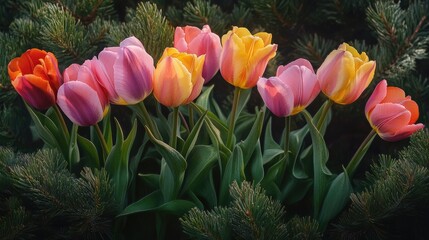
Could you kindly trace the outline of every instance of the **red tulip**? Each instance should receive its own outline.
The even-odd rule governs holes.
[[[35,108],[42,110],[46,109],[52,106],[56,103],[56,94],[62,82],[61,75],[58,66],[57,58],[51,53],[38,49],[34,48],[28,50],[19,57],[12,59],[8,65],[8,72],[13,86],[23,99],[30,105]]]
[[[371,126],[383,140],[390,141],[397,141],[408,137],[418,130],[422,129],[425,126],[421,123],[415,124],[419,116],[419,111],[417,103],[412,100],[410,96],[405,96],[405,92],[401,89],[397,87],[387,87],[387,80],[382,80],[377,86],[367,102],[365,109],[366,116]]]

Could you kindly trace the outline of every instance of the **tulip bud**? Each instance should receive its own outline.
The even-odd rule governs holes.
[[[248,29],[244,28],[233,27],[228,33],[222,36],[222,43],[223,47],[220,60],[220,72],[225,80],[234,86],[244,89],[248,89],[254,87],[257,83],[258,79],[262,76],[267,66],[269,60],[276,56],[277,44],[271,44],[271,34],[265,32],[261,32],[254,35],[251,34]]]
[[[346,43],[342,43],[337,50],[334,50],[330,53],[317,71],[317,74],[322,92],[333,101],[339,104],[348,104],[352,103],[359,98],[362,93],[368,86],[371,82],[374,76],[376,64],[376,61],[369,61],[369,59],[365,52],[359,54],[356,49],[350,46]]]
[[[8,71],[12,84],[20,96],[30,105],[35,108],[42,110],[46,109],[54,105],[56,101],[56,94],[62,82],[61,75],[58,66],[57,58],[51,53],[38,49],[34,48],[28,50],[19,57],[12,59],[8,65]]]
[[[64,70],[64,84],[58,89],[58,98],[57,103],[67,117],[74,123],[81,126],[87,126],[95,124],[101,120],[107,111],[108,107],[108,98],[103,88],[99,84],[94,74],[91,70],[93,60],[86,60],[83,65],[73,64]]]
[[[202,75],[206,83],[212,79],[219,69],[219,62],[221,50],[222,49],[219,36],[211,31],[210,27],[205,24],[201,30],[198,28],[193,26],[177,27],[175,31],[174,40],[174,47],[179,50],[177,51],[184,52],[195,54],[198,56],[205,55],[205,58]]]
[[[135,104],[145,99],[151,92],[153,88],[153,70],[154,72],[153,58],[146,52],[144,47],[140,41],[134,37],[129,37],[121,42],[119,47],[108,47],[99,53],[98,58],[94,57],[93,69],[101,85],[105,88],[112,103],[122,105],[126,105]]]
[[[194,54],[190,54],[181,52],[174,48],[166,48],[156,67],[154,74],[154,87],[153,92],[156,99],[162,104],[169,107],[175,107],[189,103],[195,99],[201,92],[204,81],[202,76],[202,72],[204,61],[204,55],[198,57]]]
[[[397,141],[408,137],[418,130],[422,129],[425,126],[421,123],[415,124],[419,116],[419,111],[417,103],[412,100],[410,96],[405,96],[405,92],[401,89],[396,87],[387,87],[387,80],[382,80],[376,87],[374,91],[368,100],[365,109],[366,116],[371,126],[383,140],[390,141]]]

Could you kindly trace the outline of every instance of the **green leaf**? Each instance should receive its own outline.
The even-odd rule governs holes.
[[[43,141],[47,144],[52,147],[59,147],[57,140],[55,135],[58,134],[58,129],[56,125],[46,116],[36,111],[33,111],[31,107],[30,107],[26,104],[27,109],[29,112],[32,119],[35,124],[36,129],[39,135]]]
[[[226,204],[229,200],[229,192],[230,184],[234,181],[240,183],[245,179],[244,170],[243,154],[240,147],[235,146],[232,154],[228,160],[224,173],[221,180],[219,200],[220,204]]]
[[[111,124],[111,113],[110,115],[111,110],[109,108],[109,110],[105,117],[103,118],[102,123],[102,127],[103,135],[107,144],[108,149],[107,150],[109,153],[113,145],[113,140]]]
[[[280,201],[283,201],[289,203],[287,204],[292,204],[296,203],[304,198],[307,194],[313,184],[313,180],[309,178],[305,179],[299,179],[295,178],[291,173],[290,175],[288,175],[285,181],[287,184],[283,186],[281,190],[281,194]]]
[[[329,156],[328,150],[324,141],[323,137],[314,124],[312,119],[309,113],[305,110],[302,112],[307,122],[311,136],[312,141],[313,155],[313,174],[314,180],[313,208],[315,217],[317,218],[325,196],[327,188],[327,183],[328,179],[332,174],[326,166]]]
[[[264,136],[264,156],[265,154],[265,150],[270,149],[282,149],[280,145],[275,141],[272,135],[272,118],[270,118],[266,125],[266,128]],[[264,159],[265,161],[265,158]]]
[[[164,189],[163,193],[166,201],[176,198],[182,184],[184,177],[185,171],[187,166],[186,162],[184,158],[178,151],[167,144],[155,138],[148,128],[146,127],[147,132],[149,137],[154,144],[156,148],[163,157],[163,161],[165,161],[166,165],[162,164],[161,169],[164,172],[161,172],[160,181],[161,189]],[[171,178],[167,175],[171,173]],[[167,166],[169,169],[165,169]]]
[[[198,135],[202,126],[203,125],[206,114],[206,111],[200,118],[197,122],[192,129],[185,142],[181,152],[183,156],[185,156],[186,159],[188,155],[193,148],[195,144],[198,137]]]
[[[189,201],[185,200],[174,200],[166,202],[163,201],[163,194],[158,190],[129,205],[116,217],[119,217],[137,213],[146,212],[161,212],[171,214],[178,216],[181,216],[195,206],[195,204]]]
[[[344,171],[336,177],[330,185],[328,192],[324,200],[319,217],[319,223],[322,229],[326,227],[330,220],[334,219],[343,209],[348,201],[351,193],[353,192],[353,188],[350,181],[349,177],[344,169]]]
[[[310,147],[301,152],[300,151],[302,147],[305,138],[308,133],[308,127],[307,125],[302,128],[291,132],[289,137],[290,141],[290,158],[293,162],[292,173],[296,178],[300,179],[304,179],[309,178],[309,173],[308,169],[312,169],[312,161],[304,161],[308,159],[304,157],[308,155],[306,154],[305,150],[309,151],[312,148]]]
[[[81,163],[82,161],[83,165],[91,168],[98,168],[100,167],[99,156],[97,150],[95,146],[92,142],[85,138],[79,135],[77,137],[77,142],[82,154],[81,159]]]
[[[218,154],[216,149],[212,146],[206,145],[199,145],[195,147],[186,160],[188,165],[185,177],[182,188],[182,193],[185,193],[188,189],[192,187],[195,182],[204,181],[206,177],[209,172],[217,162],[218,158]]]
[[[251,95],[252,90],[251,88],[249,89],[240,89],[240,94],[239,101],[237,107],[236,114],[236,118],[237,120],[240,115],[240,114],[244,108],[247,104],[248,100],[250,99],[250,95]],[[229,119],[231,118],[231,113],[230,113],[227,120],[229,123]]]
[[[146,185],[153,189],[157,189],[159,188],[160,176],[159,174],[138,174],[139,179],[141,179],[144,183]]]
[[[129,163],[129,157],[130,151],[136,135],[137,129],[137,123],[138,122],[134,121],[133,126],[127,138],[124,141],[124,135],[121,127],[118,121],[115,118],[116,127],[117,131],[115,144],[107,157],[105,167],[111,178],[114,184],[114,191],[115,199],[118,203],[121,209],[125,206],[127,197],[127,193],[129,177],[129,171],[128,167]]]
[[[226,119],[220,108],[215,100],[212,96],[212,92],[214,88],[214,85],[210,85],[212,86],[204,87],[202,92],[198,98],[195,103],[202,107],[202,108],[207,110],[211,112],[215,112],[217,117],[222,121],[226,121]]]
[[[255,120],[250,132],[246,139],[238,144],[242,150],[243,154],[243,158],[245,166],[247,165],[251,156],[254,151],[256,145],[259,141],[263,126],[263,122],[265,111],[265,107],[258,112]]]
[[[259,184],[262,180],[264,177],[264,169],[263,165],[262,152],[260,144],[260,142],[258,141],[254,149],[254,151],[249,162],[251,173],[252,179],[254,184]]]

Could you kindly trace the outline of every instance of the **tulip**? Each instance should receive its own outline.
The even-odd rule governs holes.
[[[178,27],[175,29],[174,42],[174,47],[179,50],[177,51],[184,52],[195,54],[198,56],[205,55],[205,60],[202,75],[206,83],[212,79],[219,69],[219,64],[220,54],[222,49],[220,39],[218,35],[212,32],[208,25],[204,25],[202,29],[192,26]]]
[[[81,126],[87,126],[94,125],[102,119],[107,111],[109,101],[105,92],[98,82],[95,75],[91,70],[94,60],[86,60],[83,65],[73,64],[64,70],[64,84],[58,89],[57,103],[67,117],[74,123]]]
[[[154,74],[154,85],[153,92],[156,99],[162,104],[169,107],[175,107],[187,104],[194,100],[200,93],[205,80],[202,76],[202,71],[205,57],[204,55],[197,57],[197,55],[180,52],[175,48],[166,48],[156,67]]]
[[[265,103],[272,113],[279,117],[284,117],[297,114],[303,110],[316,98],[320,91],[318,80],[312,66],[308,60],[304,59],[298,59],[284,66],[279,66],[277,70],[276,76],[268,79],[264,78],[260,78],[257,84],[258,90]]]
[[[92,67],[100,83],[106,90],[110,101],[115,104],[122,105],[126,105],[135,104],[145,99],[151,92],[153,88],[153,70],[154,72],[153,58],[146,52],[144,47],[140,41],[134,37],[129,37],[121,42],[119,47],[110,47],[106,48],[99,53],[98,58],[94,57]]]
[[[410,96],[405,96],[405,92],[401,88],[387,86],[387,81],[383,79],[377,86],[367,102],[365,109],[366,116],[371,126],[383,140],[390,141],[397,141],[408,137],[418,130],[422,129],[425,126],[421,123],[415,124],[419,116],[419,111],[417,103],[412,100]]]
[[[371,82],[374,76],[376,64],[375,61],[369,61],[369,59],[365,52],[359,54],[356,49],[350,46],[346,43],[344,43],[339,46],[337,50],[334,50],[330,53],[317,71],[317,76],[319,80],[321,89],[324,94],[333,101],[339,104],[349,104],[357,100],[362,93],[368,86]]]
[[[34,48],[28,50],[19,57],[12,59],[8,65],[8,71],[12,84],[18,93],[28,104],[37,109],[43,110],[55,105],[57,92],[62,82],[61,75],[58,66],[57,58],[51,53],[38,49]]]
[[[248,29],[244,28],[233,27],[228,33],[222,36],[222,43],[223,47],[220,59],[220,72],[225,80],[234,86],[244,89],[248,89],[254,87],[257,83],[258,79],[263,75],[269,60],[276,56],[277,44],[271,44],[272,35],[265,32],[261,32],[254,35],[251,34]]]

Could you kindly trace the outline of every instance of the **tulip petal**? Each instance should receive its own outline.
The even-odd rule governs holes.
[[[356,101],[362,93],[369,85],[374,77],[376,65],[374,61],[371,61],[364,64],[358,69],[356,73],[355,80],[351,82],[349,88],[349,92],[344,99],[343,102],[348,103],[350,103]]]
[[[21,97],[29,104],[35,108],[43,110],[48,108],[55,104],[55,93],[50,86],[48,81],[36,76],[31,74],[26,75],[17,77],[12,83],[12,84]]]
[[[279,117],[283,117],[288,116],[291,114],[292,109],[294,105],[294,101],[293,92],[283,81],[276,77],[272,77],[268,79],[264,78],[260,78],[257,84],[257,89],[266,105],[269,110],[274,114]]]
[[[247,74],[247,81],[244,81],[240,86],[240,87],[245,89],[254,87],[259,78],[262,76],[267,66],[269,60],[273,58],[276,54],[277,49],[277,45],[276,44],[272,44],[260,49],[258,49],[250,59],[248,63]]]
[[[314,70],[313,67],[310,62],[306,59],[302,58],[300,58],[291,62],[286,65],[280,65],[277,69],[276,76],[280,76],[282,72],[289,68],[290,67],[296,65],[300,66],[304,66],[311,70],[314,74]]]
[[[92,125],[96,123],[102,119],[103,115],[103,107],[97,95],[96,91],[86,84],[82,82],[76,81],[71,81],[63,84],[60,88],[58,92],[58,97],[57,102],[59,106],[68,118],[73,122],[81,126],[87,126]]]
[[[417,120],[419,117],[419,109],[418,104],[414,101],[410,99],[408,99],[400,103],[411,113],[411,117],[410,120],[408,124],[414,124]]]
[[[169,107],[176,107],[182,104],[190,95],[192,91],[191,73],[188,70],[185,65],[180,62],[179,60],[168,56],[159,61],[154,73],[154,79],[153,92],[156,99],[162,104]]]
[[[389,133],[393,134],[397,132],[409,123],[411,117],[411,113],[403,106],[399,104],[391,103],[383,103],[375,106],[373,110],[370,115],[370,122],[375,129],[379,133]]]
[[[387,81],[385,80],[383,80],[378,83],[370,97],[367,102],[365,108],[365,112],[368,119],[369,117],[369,116],[373,108],[378,104],[382,102],[384,98],[387,94]]]
[[[225,41],[225,43],[222,50],[220,62],[221,65],[220,68],[221,73],[224,79],[234,86],[242,87],[244,84],[246,73],[244,70],[247,62],[247,55],[245,51],[244,45],[241,40],[237,35],[233,34]],[[221,37],[224,38],[225,36]]]
[[[205,56],[203,55],[199,57],[195,60],[195,61],[193,69],[190,70],[192,74],[192,85],[193,85],[191,94],[190,95],[182,104],[187,104],[194,100],[194,99],[198,97],[201,92],[204,83],[204,79],[202,76],[202,71],[204,66],[204,62]]]
[[[128,104],[134,104],[140,102],[150,94],[153,87],[152,78],[154,69],[152,57],[146,53],[146,52],[143,48],[135,46],[130,46],[123,48],[122,54],[120,54],[114,65],[115,72],[114,73],[114,86],[117,93]]]
[[[380,136],[383,140],[392,142],[401,140],[406,138],[410,136],[417,131],[423,129],[424,127],[424,125],[420,123],[418,124],[407,125],[403,127],[396,132],[394,133],[390,133],[388,132],[380,134]]]
[[[181,52],[186,52],[188,48],[188,44],[186,40],[185,39],[185,32],[183,28],[181,27],[177,27],[175,28],[174,39],[174,48],[178,49]]]
[[[405,100],[406,98],[405,93],[403,89],[396,87],[390,86],[388,87],[387,88],[387,93],[385,97],[382,102],[384,103],[385,102],[399,103]]]

